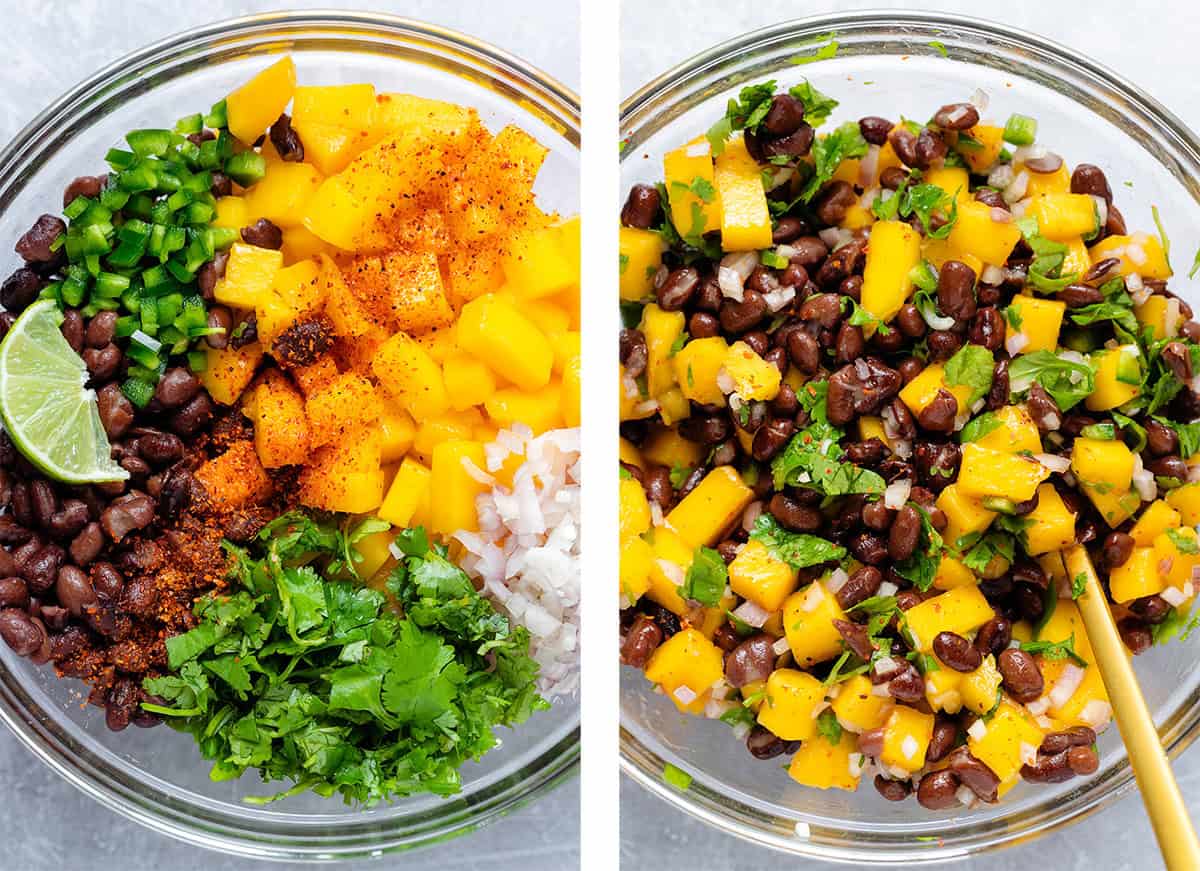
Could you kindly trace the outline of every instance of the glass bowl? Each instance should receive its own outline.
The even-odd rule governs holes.
[[[967,100],[978,87],[991,95],[985,118],[1004,120],[1014,110],[1039,119],[1038,140],[1062,154],[1069,163],[1092,162],[1105,169],[1129,228],[1155,232],[1150,205],[1156,204],[1175,244],[1175,292],[1200,305],[1200,283],[1184,276],[1200,241],[1200,142],[1180,121],[1129,82],[1067,48],[1000,25],[959,16],[891,11],[840,14],[785,23],[738,37],[688,61],[636,92],[622,107],[622,186],[661,179],[661,154],[706,131],[742,85],[775,77],[784,88],[805,78],[842,103],[826,127],[867,115],[928,117],[942,104]],[[998,804],[964,812],[928,812],[914,801],[888,803],[865,781],[855,793],[813,790],[794,783],[780,764],[755,761],[723,722],[682,715],[634,669],[622,668],[622,769],[638,783],[677,807],[721,829],[751,841],[796,854],[857,864],[946,862],[1057,829],[1113,803],[1135,784],[1115,725],[1100,737],[1102,767],[1095,775],[1048,787],[1019,784]],[[1170,754],[1178,754],[1196,738],[1200,723],[1200,632],[1187,641],[1153,649],[1135,660],[1143,688]],[[685,793],[673,789],[662,780],[663,763],[672,763],[695,778]],[[797,65],[794,59],[811,57],[833,34],[840,46],[834,59]]]
[[[469,37],[422,23],[378,15],[315,12],[248,17],[208,26],[158,43],[121,60],[86,81],[41,114],[0,154],[0,239],[15,240],[43,211],[58,212],[63,188],[74,177],[99,171],[105,150],[121,143],[125,131],[144,126],[165,127],[184,114],[204,110],[283,52],[293,54],[302,82],[326,84],[369,81],[384,91],[402,91],[474,106],[493,131],[510,122],[521,126],[551,149],[536,186],[542,207],[572,214],[578,210],[579,99],[563,86],[514,57]],[[57,679],[50,667],[38,668],[0,644],[0,717],[21,741],[64,778],[111,809],[167,835],[223,852],[296,861],[366,856],[435,842],[479,828],[552,788],[575,772],[579,756],[578,704],[562,701],[515,730],[501,730],[502,746],[463,768],[463,792],[447,800],[424,795],[366,811],[308,794],[260,808],[242,803],[242,797],[276,792],[251,773],[236,782],[212,783],[191,738],[165,727],[112,733],[105,728],[103,711],[85,704],[80,682]],[[9,243],[0,265],[5,275],[18,265]]]

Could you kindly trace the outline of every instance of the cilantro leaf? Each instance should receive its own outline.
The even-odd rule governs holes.
[[[1087,575],[1081,572],[1075,575],[1072,579],[1071,595],[1072,599],[1078,599],[1086,591],[1087,583]]]
[[[789,90],[789,94],[800,101],[804,107],[804,117],[806,122],[815,128],[821,126],[828,118],[839,104],[837,100],[826,95],[817,89],[806,79]]]
[[[710,127],[706,135],[715,158],[723,153],[726,141],[738,130],[754,131],[766,116],[775,92],[775,80],[771,80],[764,82],[746,86],[742,88],[737,99],[728,101],[725,115]]]
[[[801,191],[800,198],[803,202],[808,202],[833,176],[841,162],[845,159],[862,157],[867,153],[869,145],[863,137],[856,122],[846,122],[827,135],[816,140],[812,147],[814,174]]]
[[[1200,248],[1198,248],[1191,268],[1188,273],[1189,280],[1195,277],[1200,270]]]
[[[1180,527],[1166,530],[1167,536],[1178,551],[1184,554],[1193,555],[1200,554],[1200,544],[1195,536],[1187,536]]]
[[[835,746],[840,742],[843,733],[843,729],[832,709],[827,708],[818,716],[816,725],[818,733]]]
[[[714,607],[718,605],[725,590],[728,578],[727,566],[717,550],[702,546],[696,549],[693,560],[686,573],[684,583],[679,590],[679,595],[686,600],[694,600],[708,607]]]
[[[911,502],[918,512],[921,520],[921,529],[918,546],[909,558],[894,565],[895,571],[923,592],[931,587],[939,566],[944,548],[942,537],[932,525],[927,511]]]
[[[799,569],[841,559],[846,555],[846,549],[818,536],[799,533],[793,533],[782,528],[771,514],[763,513],[756,519],[749,538],[758,541],[765,545],[774,557],[786,563],[795,569]]]
[[[992,353],[981,345],[966,344],[950,358],[945,365],[944,374],[947,386],[967,386],[972,390],[967,403],[968,408],[988,393],[992,384],[995,361]]]
[[[1020,649],[1031,654],[1038,654],[1051,661],[1069,658],[1083,669],[1090,665],[1086,660],[1079,656],[1074,647],[1075,637],[1073,632],[1068,639],[1058,642],[1040,641],[1021,642]]]
[[[1002,426],[1004,422],[993,412],[985,412],[968,421],[959,434],[960,442],[965,444],[979,440]]]
[[[1067,411],[1095,390],[1095,371],[1089,363],[1063,357],[1046,350],[1040,350],[1019,356],[1011,362],[1009,369],[1010,390],[1013,395],[1022,394],[1036,381],[1052,396],[1062,411]]]
[[[853,493],[882,493],[887,483],[875,472],[840,460],[844,453],[837,442],[841,434],[838,429],[828,424],[815,421],[792,437],[788,444],[772,461],[772,470],[777,490],[786,485],[803,487],[816,490],[828,496],[845,495]]]

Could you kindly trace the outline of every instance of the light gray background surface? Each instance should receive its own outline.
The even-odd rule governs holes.
[[[719,0],[626,0],[622,8],[621,80],[624,95],[695,54],[743,32],[830,9],[923,8],[986,17],[1046,36],[1103,62],[1145,89],[1195,129],[1200,129],[1200,91],[1196,86],[1196,41],[1200,34],[1200,6],[1175,0],[1017,0],[987,4],[974,0],[889,2],[885,0],[840,0],[835,4],[781,0],[756,0],[752,3],[730,3]],[[624,866],[632,869],[650,865],[663,871],[755,871],[769,867],[801,867],[806,871],[829,871],[846,866],[786,859],[780,854],[739,841],[677,812],[624,778],[621,795],[621,853]],[[1059,871],[1145,871],[1162,866],[1139,799],[1132,795],[1096,817],[1038,841],[969,862],[976,871],[1041,868]],[[1195,816],[1200,818],[1200,748],[1193,747],[1174,767],[1185,797]]]
[[[0,142],[6,142],[49,102],[98,69],[145,44],[186,29],[237,15],[304,7],[373,9],[420,19],[468,32],[522,57],[577,91],[579,84],[577,5],[561,0],[417,0],[361,0],[357,3],[211,0],[189,3],[154,0],[51,0],[39,4],[0,0],[0,59]],[[0,871],[79,871],[86,868],[173,871],[200,869],[204,871],[273,871],[291,866],[233,858],[191,848],[144,829],[101,807],[60,779],[0,727],[0,792],[4,797],[0,821]],[[554,871],[579,867],[579,787],[576,779],[536,803],[483,830],[450,843],[409,855],[338,865],[350,870],[402,867],[408,871],[473,871],[520,868],[524,871]]]

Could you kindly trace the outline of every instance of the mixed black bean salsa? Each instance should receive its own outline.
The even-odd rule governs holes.
[[[938,108],[926,124],[871,116],[834,126],[825,123],[839,104],[807,82],[782,90],[772,81],[745,88],[707,133],[665,155],[662,183],[633,185],[621,214],[621,653],[683,711],[727,721],[758,760],[790,755],[789,774],[803,785],[854,790],[865,773],[886,800],[916,799],[931,811],[994,801],[1021,780],[1044,784],[1092,774],[1100,765],[1095,740],[1112,715],[1075,602],[1084,580],[1067,575],[1061,551],[1079,541],[1093,554],[1125,643],[1134,655],[1192,630],[1200,512],[1200,328],[1189,305],[1170,291],[1167,236],[1127,228],[1104,169],[1084,162],[1074,166],[1036,140],[1036,120],[1015,114],[1002,125],[986,122],[987,95]]]

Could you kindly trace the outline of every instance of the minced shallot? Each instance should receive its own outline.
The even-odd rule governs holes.
[[[511,429],[501,430],[485,450],[486,467],[476,478],[498,472],[512,455],[524,458],[513,475],[511,488],[495,482],[476,498],[480,532],[459,531],[452,536],[463,546],[462,568],[482,585],[481,590],[501,612],[530,631],[530,655],[540,666],[538,689],[547,699],[575,692],[579,681],[580,523],[580,429],[554,429],[536,437],[526,425],[514,424]]]

